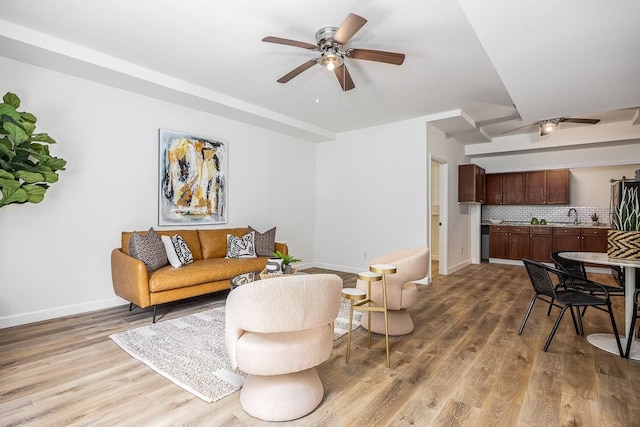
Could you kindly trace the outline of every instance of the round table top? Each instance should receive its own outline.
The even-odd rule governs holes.
[[[391,274],[396,272],[398,268],[394,265],[390,264],[372,264],[370,267],[370,271],[377,273],[384,274]]]
[[[359,289],[355,288],[344,288],[342,291],[342,296],[347,299],[356,300],[360,300],[365,299],[366,295],[367,294],[363,291]]]
[[[376,281],[381,280],[381,276],[382,277],[380,273],[368,271],[364,271],[357,274],[357,278],[360,280],[367,281]]]
[[[608,257],[607,253],[593,252],[572,252],[568,251],[566,252],[560,252],[558,256],[571,260],[583,262],[614,266],[627,267],[633,267],[640,268],[640,261],[614,258]]]

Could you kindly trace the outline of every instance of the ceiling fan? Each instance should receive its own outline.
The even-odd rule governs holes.
[[[324,66],[329,70],[334,72],[344,92],[356,88],[344,62],[346,58],[365,60],[401,65],[405,59],[405,54],[367,49],[345,48],[346,43],[366,24],[367,20],[360,16],[350,13],[340,27],[328,26],[320,28],[315,34],[316,44],[269,36],[262,39],[263,42],[282,44],[320,52],[320,56],[304,63],[278,79],[278,83],[286,83],[306,70],[317,64]]]
[[[565,122],[569,123],[588,124],[596,124],[600,122],[600,119],[576,118],[569,118],[561,117],[563,118],[548,119],[539,121],[523,126],[503,132],[503,134],[508,133],[531,126],[538,125],[540,132],[540,136],[544,136],[554,131],[560,123]]]

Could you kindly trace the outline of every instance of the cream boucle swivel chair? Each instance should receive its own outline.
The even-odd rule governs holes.
[[[280,277],[261,280],[240,286],[229,293],[226,304],[225,340],[232,366],[248,374],[240,393],[240,401],[244,410],[253,417],[268,421],[285,421],[299,418],[313,411],[323,399],[324,389],[315,367],[329,358],[333,348],[334,322],[338,314],[343,284],[341,277],[331,274],[315,274]]]
[[[427,276],[429,261],[429,251],[427,247],[421,246],[398,251],[373,259],[370,264],[391,264],[396,266],[397,270],[395,274],[386,275],[388,318],[389,335],[405,335],[413,331],[415,325],[406,309],[417,303],[417,286],[412,282],[422,279]],[[385,334],[384,323],[384,313],[374,311],[371,315],[371,333]],[[381,306],[383,302],[382,282],[378,281],[371,284],[371,299]],[[356,287],[367,292],[367,283],[358,279]],[[369,330],[368,318],[365,314],[362,318],[362,327]]]

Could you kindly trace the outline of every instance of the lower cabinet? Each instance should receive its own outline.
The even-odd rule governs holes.
[[[529,236],[529,254],[528,258],[540,262],[551,262],[550,254],[553,249],[553,244],[552,227],[530,227]]]
[[[608,247],[607,235],[608,237],[608,230],[600,228],[582,228],[581,231],[581,251],[588,252],[607,252]]]
[[[494,258],[518,260],[526,258],[541,262],[551,262],[550,253],[557,250],[568,251],[607,252],[607,238],[608,230],[603,228],[558,227],[542,226],[517,226],[491,225],[489,229],[489,257]]]
[[[556,251],[560,250],[567,251],[581,251],[581,229],[576,227],[553,227],[553,250]]]
[[[490,226],[489,241],[489,254],[490,258],[514,259],[521,259],[528,257],[529,245],[529,227],[513,226]]]
[[[490,226],[489,235],[489,258],[498,258],[507,259],[509,258],[508,245],[508,226]]]
[[[509,226],[508,237],[508,254],[510,259],[518,259],[528,258],[529,254],[529,227]]]

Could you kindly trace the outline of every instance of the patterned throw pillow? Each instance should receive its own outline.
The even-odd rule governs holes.
[[[237,237],[227,233],[227,252],[226,257],[227,259],[240,258],[252,258],[256,257],[254,240],[256,235],[253,231],[241,237]]]
[[[142,261],[150,273],[168,264],[168,261],[164,246],[160,238],[154,229],[150,228],[146,234],[142,235],[135,231],[132,234],[129,244],[129,251],[130,255]]]
[[[255,233],[254,241],[255,245],[255,251],[257,256],[271,256],[275,250],[275,243],[276,227],[273,228],[263,233],[260,233],[250,226],[248,226],[248,231]]]
[[[162,242],[164,245],[169,262],[175,269],[193,262],[194,261],[193,256],[185,240],[180,235],[176,235],[172,236],[162,236]]]

